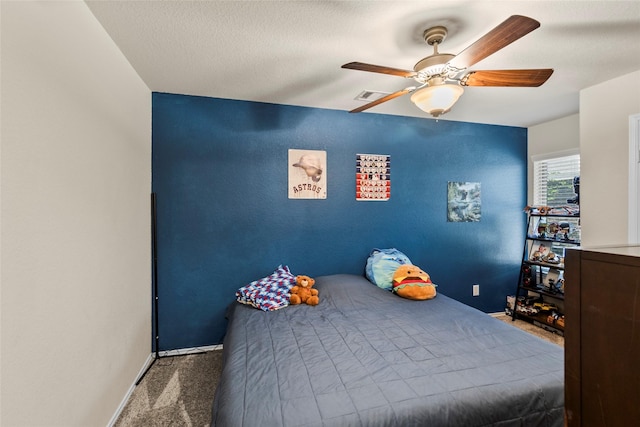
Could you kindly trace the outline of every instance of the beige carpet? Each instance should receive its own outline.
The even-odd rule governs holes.
[[[135,389],[117,421],[114,427],[162,427],[166,426],[179,427],[202,427],[210,425],[213,399],[221,370],[222,358],[222,350],[216,350],[203,353],[180,356],[164,357],[157,360],[141,382]],[[496,318],[559,345],[564,346],[564,338],[558,335],[521,320],[512,321],[511,317],[504,315],[495,315]]]
[[[499,314],[492,317],[496,317],[495,318],[517,327],[551,342],[564,347],[564,337],[556,333],[551,332],[537,326],[531,323],[522,320],[516,319],[514,322],[511,317],[505,314]]]
[[[222,362],[222,350],[216,350],[203,353],[159,358],[153,365],[140,383],[134,390],[114,427],[157,427],[166,426],[179,427],[183,426],[194,427],[210,426],[213,398],[220,374]]]

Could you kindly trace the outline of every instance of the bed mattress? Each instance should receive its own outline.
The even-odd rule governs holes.
[[[563,426],[564,398],[564,349],[534,336],[441,294],[434,299],[425,301],[407,300],[377,287],[362,276],[339,274],[315,278],[321,304],[315,306],[299,305],[266,312],[235,302],[228,309],[229,324],[223,347],[224,365],[213,406],[212,425],[224,427],[241,426]]]

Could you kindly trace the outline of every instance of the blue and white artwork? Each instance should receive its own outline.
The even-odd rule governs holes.
[[[476,182],[448,182],[447,222],[479,222],[481,217],[481,184]]]

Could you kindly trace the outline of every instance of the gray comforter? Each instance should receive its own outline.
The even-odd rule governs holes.
[[[401,298],[372,284],[363,277],[352,275],[331,275],[317,278],[315,288],[319,290],[321,302],[318,306],[297,305],[267,313],[235,302],[230,308],[228,330],[224,342],[224,367],[214,401],[212,425],[224,427],[241,426],[563,426],[564,365],[562,348],[533,336],[441,294],[431,301],[414,301]]]

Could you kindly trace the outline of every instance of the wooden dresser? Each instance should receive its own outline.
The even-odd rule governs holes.
[[[640,246],[620,246],[594,249],[580,248],[567,250],[565,264],[565,406],[568,426],[640,426]]]

